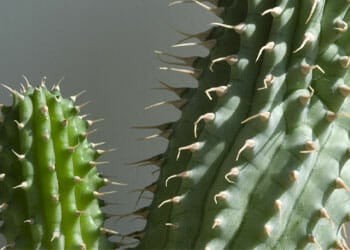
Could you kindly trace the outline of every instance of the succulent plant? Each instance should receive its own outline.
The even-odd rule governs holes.
[[[0,141],[0,217],[2,222],[1,233],[7,238],[7,243],[2,249],[112,249],[114,244],[108,240],[107,235],[117,233],[104,227],[105,216],[101,211],[100,207],[104,202],[98,199],[109,192],[99,192],[101,187],[111,183],[108,179],[101,177],[95,167],[105,162],[95,161],[105,150],[95,148],[100,144],[88,142],[87,137],[92,131],[88,130],[90,126],[99,120],[86,120],[78,114],[83,105],[75,105],[74,103],[79,94],[66,99],[61,96],[58,83],[51,90],[47,90],[44,80],[38,87],[33,87],[27,79],[27,86],[19,92],[4,85],[13,95],[13,103],[9,106],[1,106]]]
[[[179,95],[180,100],[168,102],[183,112],[177,122],[152,127],[160,129],[160,135],[169,138],[169,145],[165,153],[150,158],[139,163],[158,165],[160,170],[159,179],[151,185],[155,190],[153,201],[149,208],[145,230],[134,235],[141,240],[138,249],[288,249],[348,249],[343,231],[350,214],[349,132],[350,124],[349,82],[350,48],[348,29],[350,1],[344,0],[331,1],[321,0],[279,0],[275,1],[257,0],[185,0],[175,1],[169,5],[188,3],[197,5],[220,17],[222,23],[211,23],[214,27],[204,32],[186,36],[176,47],[200,45],[210,49],[206,57],[181,57],[158,51],[164,62],[166,56],[175,59],[174,65],[162,69],[190,74],[198,80],[198,88],[177,88],[164,83],[165,87]],[[198,39],[198,42],[182,43],[189,39]]]
[[[350,0],[275,0],[178,0],[169,5],[192,3],[220,17],[222,21],[213,23],[210,30],[188,35],[173,47],[200,45],[210,50],[205,57],[182,57],[161,51],[156,52],[163,62],[174,64],[160,69],[192,75],[198,82],[198,88],[174,87],[162,81],[162,86],[180,96],[178,100],[158,103],[152,107],[168,103],[182,111],[179,121],[146,127],[160,130],[159,135],[170,140],[166,152],[136,163],[159,166],[159,179],[143,189],[155,193],[151,205],[137,209],[133,214],[147,219],[146,229],[123,236],[120,241],[128,237],[140,239],[137,249],[203,249],[207,250],[228,249],[238,250],[247,249],[348,249],[344,224],[350,220],[350,170],[349,165],[350,91],[349,79],[350,47],[348,30]],[[13,94],[13,105],[1,107],[0,138],[0,207],[1,233],[7,238],[7,245],[1,249],[111,249],[118,246],[108,239],[107,235],[119,233],[103,226],[107,216],[100,210],[104,202],[98,198],[111,192],[99,192],[100,188],[112,182],[97,173],[96,166],[103,163],[95,160],[106,151],[95,148],[100,144],[88,142],[89,127],[97,121],[87,120],[78,114],[81,107],[73,105],[78,95],[65,99],[61,97],[58,84],[48,91],[44,81],[36,88],[29,83],[19,92],[4,85]]]

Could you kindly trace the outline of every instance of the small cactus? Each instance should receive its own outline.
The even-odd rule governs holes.
[[[104,202],[98,199],[107,193],[98,192],[99,188],[110,183],[108,179],[100,177],[95,167],[103,163],[95,160],[106,151],[94,148],[99,145],[88,142],[87,137],[90,133],[90,126],[97,121],[89,120],[84,120],[84,116],[78,116],[81,107],[74,104],[77,96],[72,96],[67,100],[61,96],[58,84],[53,86],[52,90],[47,89],[43,80],[39,87],[32,87],[28,80],[27,85],[19,92],[4,85],[12,94],[13,102],[11,106],[1,106],[0,141],[0,218],[3,222],[0,232],[7,238],[7,245],[1,249],[112,249],[113,243],[108,240],[107,236],[116,232],[102,227],[106,216],[101,212],[100,206]]]
[[[174,1],[170,5],[193,3],[222,18],[223,23],[213,23],[213,29],[200,33],[186,36],[182,41],[198,38],[198,42],[177,44],[173,47],[200,45],[210,49],[207,57],[179,57],[163,52],[156,52],[162,57],[173,57],[177,65],[181,64],[187,68],[171,67],[161,67],[165,69],[189,74],[198,80],[198,88],[177,88],[164,84],[170,90],[179,95],[180,100],[169,102],[182,111],[179,121],[152,127],[168,135],[169,145],[166,152],[139,163],[158,165],[160,170],[153,201],[150,207],[145,230],[136,234],[140,241],[138,249],[235,249],[348,249],[343,233],[344,223],[350,220],[350,170],[349,166],[350,90],[349,82],[350,50],[348,24],[350,20],[350,1],[346,0],[278,0],[274,1],[260,0],[185,0]]]

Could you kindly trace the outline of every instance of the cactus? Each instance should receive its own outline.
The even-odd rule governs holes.
[[[79,110],[85,105],[75,106],[74,103],[78,95],[65,99],[61,96],[58,84],[53,86],[51,91],[46,88],[44,81],[37,87],[32,87],[27,79],[27,87],[23,87],[21,93],[4,85],[13,95],[13,105],[1,107],[0,140],[0,202],[2,226],[1,233],[7,238],[7,245],[0,249],[112,249],[114,244],[108,240],[107,235],[117,233],[102,226],[106,217],[101,211],[100,206],[104,202],[98,199],[109,192],[98,192],[99,188],[111,183],[108,179],[101,177],[96,170],[96,166],[103,163],[95,160],[106,151],[94,148],[100,144],[88,143],[87,136],[92,132],[87,129],[98,120],[84,120],[84,116],[78,116]]]
[[[198,80],[198,88],[179,88],[163,83],[166,88],[179,95],[180,100],[162,103],[170,103],[183,112],[177,122],[151,126],[160,130],[160,135],[170,139],[166,152],[138,163],[157,165],[160,171],[158,180],[150,186],[155,191],[153,200],[147,211],[147,223],[145,229],[132,235],[141,241],[137,249],[204,249],[208,250],[225,249],[349,249],[345,242],[344,223],[350,220],[350,198],[349,137],[350,117],[349,88],[350,48],[348,29],[350,0],[329,1],[323,0],[272,0],[183,0],[175,1],[169,5],[192,3],[221,17],[222,23],[211,23],[214,27],[207,31],[192,35],[188,34],[176,47],[201,45],[209,49],[207,57],[181,57],[160,51],[156,51],[164,62],[166,57],[174,58],[176,66],[161,68],[189,74]],[[190,39],[198,39],[198,42],[182,43]]]
[[[198,88],[174,87],[162,81],[164,88],[178,94],[179,100],[158,103],[148,108],[168,103],[183,111],[179,121],[147,127],[161,130],[158,136],[170,139],[166,152],[136,163],[140,165],[159,165],[159,179],[143,189],[155,193],[152,203],[135,211],[135,215],[147,218],[146,229],[123,236],[139,239],[138,249],[288,249],[349,249],[345,240],[345,223],[350,220],[350,181],[349,164],[350,90],[348,83],[350,63],[350,45],[348,41],[349,0],[275,0],[178,0],[169,5],[192,3],[220,17],[223,23],[212,23],[213,28],[197,34],[187,34],[175,47],[199,45],[209,49],[207,57],[181,57],[161,51],[156,52],[164,63],[172,57],[175,65],[160,69],[189,74],[198,80]],[[103,226],[106,216],[102,213],[100,197],[111,192],[99,192],[99,188],[112,182],[99,175],[95,167],[101,163],[95,160],[105,151],[94,149],[99,145],[87,142],[88,127],[94,123],[78,115],[81,106],[73,106],[77,95],[64,100],[57,84],[49,91],[43,81],[39,87],[32,87],[27,80],[27,86],[19,92],[5,86],[13,94],[13,105],[1,107],[0,138],[0,203],[1,233],[7,238],[7,245],[1,249],[111,249],[116,246],[106,236],[118,233]],[[197,38],[198,42],[185,42]],[[117,215],[122,218],[131,214]]]

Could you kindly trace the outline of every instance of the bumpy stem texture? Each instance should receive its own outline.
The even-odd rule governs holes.
[[[350,104],[347,98],[350,94],[349,78],[350,58],[350,45],[348,29],[350,1],[310,0],[224,0],[189,1],[221,17],[223,23],[215,23],[214,29],[189,37],[201,39],[199,43],[210,49],[206,58],[198,58],[187,65],[194,68],[187,71],[198,79],[198,88],[182,92],[182,117],[175,123],[168,124],[167,129],[172,131],[168,148],[165,153],[142,162],[160,165],[160,172],[153,201],[150,207],[145,230],[134,235],[141,239],[139,249],[325,249],[348,249],[343,234],[343,224],[350,219],[350,183],[349,152]],[[158,126],[163,132],[166,127]]]
[[[95,121],[85,120],[78,113],[81,107],[74,105],[76,95],[67,100],[61,97],[58,85],[50,92],[43,83],[38,87],[33,87],[28,83],[28,87],[23,89],[21,93],[7,87],[13,95],[13,105],[1,107],[0,140],[0,201],[2,226],[1,233],[7,238],[7,245],[3,248],[26,249],[112,249],[112,244],[105,234],[108,230],[103,227],[104,216],[101,211],[99,198],[104,194],[97,190],[107,184],[108,180],[100,177],[96,169],[96,159],[104,151],[93,149],[96,145],[88,142],[87,137],[91,133],[87,130]]]

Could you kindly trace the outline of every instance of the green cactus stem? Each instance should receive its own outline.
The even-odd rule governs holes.
[[[348,249],[342,231],[344,223],[350,220],[350,175],[349,158],[350,104],[349,99],[350,37],[348,29],[350,0],[276,0],[272,1],[260,0],[187,0],[171,2],[172,5],[190,2],[221,17],[222,23],[213,23],[214,27],[206,32],[190,35],[185,39],[199,39],[198,44],[210,49],[207,57],[174,58],[183,62],[186,68],[168,67],[163,68],[190,74],[198,80],[198,89],[179,89],[166,85],[168,89],[181,94],[177,105],[183,113],[177,122],[151,127],[160,129],[162,134],[168,130],[169,146],[165,153],[140,162],[140,164],[152,164],[160,166],[160,174],[157,182],[153,201],[149,208],[145,230],[133,235],[141,241],[137,249],[204,249],[208,250],[225,249],[243,250],[250,249]],[[164,52],[157,52],[163,57],[170,55]]]
[[[23,249],[112,249],[114,244],[107,238],[110,233],[117,233],[103,227],[106,216],[101,212],[100,205],[104,203],[99,198],[108,193],[99,192],[99,188],[110,183],[108,179],[100,177],[95,167],[103,163],[95,160],[106,151],[96,148],[97,144],[88,142],[87,137],[90,133],[90,126],[97,121],[85,120],[78,114],[82,106],[75,105],[76,96],[65,99],[61,96],[58,83],[50,90],[46,89],[44,79],[40,86],[33,88],[27,80],[27,86],[19,92],[4,85],[12,94],[13,102],[11,106],[1,106],[0,139],[0,203],[1,210],[0,217],[2,221],[1,232],[7,240],[6,248]]]

